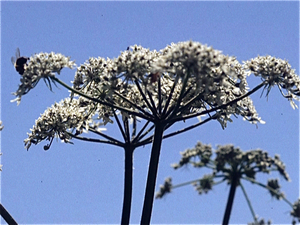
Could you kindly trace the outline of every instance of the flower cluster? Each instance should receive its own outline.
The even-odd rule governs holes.
[[[245,70],[249,70],[251,72],[256,76],[260,76],[264,80],[266,81],[267,96],[272,86],[277,85],[279,88],[283,96],[289,100],[291,105],[294,109],[297,106],[292,99],[299,100],[297,96],[300,96],[300,78],[295,74],[295,70],[291,69],[291,65],[285,60],[269,56],[259,56],[255,58],[248,61],[244,62],[245,66],[244,65]],[[283,92],[283,88],[287,92],[285,93]]]
[[[243,152],[238,148],[236,148],[232,145],[226,145],[224,146],[218,146],[216,153],[216,159],[214,160],[216,167],[216,172],[222,172],[229,178],[232,176],[227,172],[234,170],[238,172],[242,178],[243,174],[244,175],[249,178],[255,179],[256,173],[260,172],[265,173],[269,173],[274,170],[276,170],[288,181],[290,180],[288,174],[285,170],[285,165],[276,154],[274,158],[268,156],[268,152],[264,152],[260,149]]]
[[[160,191],[156,193],[156,194],[155,198],[158,199],[156,198],[161,198],[166,194],[171,192],[172,184],[172,180],[169,176],[169,178],[166,178],[163,185],[160,185]]]
[[[159,52],[155,51],[151,51],[148,49],[142,47],[142,46],[135,45],[129,47],[128,50],[121,52],[120,56],[114,59],[115,70],[111,72],[118,76],[124,77],[125,83],[138,81],[146,85],[150,81],[149,76],[152,71],[152,63],[160,56]]]
[[[225,104],[247,93],[247,74],[235,58],[226,56],[219,51],[196,42],[189,41],[176,44],[172,44],[159,52],[150,50],[136,45],[121,53],[120,56],[112,60],[100,58],[91,58],[84,64],[78,67],[73,84],[75,88],[85,87],[84,92],[90,94],[95,98],[105,98],[117,105],[139,111],[140,109],[124,99],[129,99],[134,103],[147,112],[151,112],[155,111],[151,107],[157,107],[159,101],[162,108],[172,109],[178,102],[179,96],[183,96],[181,105],[194,99],[178,116],[188,115],[192,113],[199,112]],[[218,120],[224,129],[226,126],[227,121],[231,121],[230,115],[234,114],[241,115],[246,119],[253,123],[262,122],[257,113],[250,98],[247,97],[218,111]],[[186,77],[187,83],[183,90],[183,77]],[[159,76],[160,84],[159,88],[156,82]],[[154,105],[146,104],[152,101]],[[139,92],[143,91],[144,96]],[[120,95],[124,97],[120,99]],[[153,78],[154,75],[158,77]]]
[[[149,83],[150,78],[149,78],[151,66],[150,66],[153,61],[158,55],[157,51],[152,51],[135,45],[122,52],[120,56],[114,59],[95,58],[91,58],[86,62],[78,67],[75,76],[73,83],[74,88],[80,90],[84,93],[96,99],[101,99],[118,106],[124,107],[128,109],[137,110],[142,108],[149,112],[151,111],[147,107],[143,98],[136,84],[136,83],[142,83],[144,90],[146,90],[145,86]],[[154,97],[156,93],[152,93]]]
[[[196,182],[192,184],[194,185],[196,190],[198,193],[199,194],[206,193],[204,194],[208,193],[208,191],[212,190],[212,188],[214,184],[214,176],[212,175],[204,175],[203,178],[200,179]]]
[[[280,190],[280,186],[278,180],[279,179],[269,179],[267,185],[267,187],[271,189],[272,190],[269,190],[270,193],[273,198],[274,196],[277,200],[281,200],[280,199],[285,196],[284,195]]]
[[[227,70],[226,66],[225,66],[228,61],[228,57],[224,56],[220,51],[216,50],[215,51],[212,47],[208,47],[197,42],[187,41],[189,42],[180,42],[176,44],[173,43],[169,46],[162,50],[161,51],[163,56],[159,58],[153,67],[156,72],[166,72],[173,76],[178,75],[183,77],[188,73],[195,77],[199,77],[199,80],[203,79],[207,74],[210,74],[212,69],[221,67],[222,71]],[[209,81],[214,82],[211,80],[212,76],[207,76]],[[217,74],[214,78],[218,78]]]
[[[181,154],[181,158],[178,164],[172,164],[173,169],[177,169],[185,165],[191,164],[194,167],[203,167],[209,164],[214,166],[215,173],[222,172],[226,173],[233,168],[238,169],[239,172],[250,178],[254,179],[257,172],[269,173],[272,169],[276,169],[288,182],[289,180],[289,176],[285,170],[285,166],[277,154],[274,158],[268,156],[268,153],[258,149],[245,152],[241,151],[239,148],[235,148],[233,145],[229,145],[219,146],[215,151],[216,157],[213,161],[211,158],[213,151],[211,145],[205,145],[198,141],[194,148],[185,150],[186,151],[179,153]]]
[[[105,59],[100,57],[96,58],[91,57],[88,61],[83,64],[80,65],[77,69],[73,83],[73,87],[78,90],[82,89],[82,84],[84,88],[85,87],[89,84],[90,85],[94,84],[92,83],[106,82],[110,79],[106,75],[106,71],[109,66],[107,65],[111,63],[109,59],[105,60]]]
[[[44,112],[35,122],[35,124],[31,130],[31,133],[28,133],[28,138],[24,140],[25,144],[25,148],[29,149],[32,144],[37,144],[44,140],[52,141],[54,137],[57,137],[69,144],[71,137],[69,132],[71,132],[76,129],[76,132],[82,133],[82,131],[87,131],[90,127],[97,128],[102,125],[108,122],[112,122],[109,118],[108,113],[103,109],[97,109],[98,105],[93,105],[92,103],[88,102],[82,98],[74,99],[66,98],[60,102],[53,105]],[[97,123],[91,118],[99,111],[104,114],[98,113],[98,119],[102,119],[104,123]],[[49,149],[49,146],[43,148],[46,150]]]
[[[188,41],[190,42],[180,42],[172,45],[162,50],[162,54],[153,65],[153,70],[161,73],[165,76],[168,76],[174,80],[177,76],[187,79],[186,89],[188,90],[182,102],[189,102],[190,98],[195,98],[193,102],[190,106],[187,111],[196,111],[200,112],[223,105],[228,104],[226,107],[221,108],[218,112],[218,120],[225,129],[228,120],[231,122],[230,115],[240,115],[252,123],[263,122],[259,117],[250,98],[243,98],[239,101],[229,104],[228,103],[242,96],[247,93],[248,85],[246,79],[248,75],[239,62],[233,57],[225,56],[219,51],[196,42]],[[197,98],[194,96],[200,96]]]
[[[297,221],[300,222],[300,199],[298,199],[293,205],[293,210],[291,211],[291,215],[299,220]]]
[[[182,121],[199,116],[207,116],[218,121],[224,130],[228,121],[232,123],[231,116],[240,116],[252,123],[264,123],[259,116],[249,96],[247,78],[250,70],[257,74],[262,74],[268,81],[270,86],[274,84],[270,80],[280,81],[281,88],[287,88],[294,98],[299,92],[293,87],[298,85],[294,71],[286,64],[276,58],[272,71],[273,59],[264,60],[261,58],[247,62],[243,66],[233,57],[226,56],[219,51],[197,42],[188,41],[175,44],[173,43],[160,51],[154,51],[135,45],[122,52],[119,57],[113,59],[95,58],[91,57],[84,63],[77,68],[73,84],[74,89],[70,98],[78,97],[79,92],[90,100],[85,102],[95,109],[95,113],[99,115],[98,119],[104,119],[104,123],[111,122],[117,109],[126,118],[140,117],[152,122],[159,118],[170,127],[176,121]],[[68,58],[60,54],[49,53],[42,53],[32,56],[21,78],[21,84],[17,92],[15,101],[19,104],[22,96],[30,91],[42,77],[51,88],[51,81],[58,81],[54,73],[60,73],[62,68],[67,67],[71,68],[76,64]]]
[[[232,145],[227,145],[219,146],[214,151],[210,145],[205,145],[200,142],[198,142],[194,148],[185,150],[186,151],[180,153],[181,157],[180,162],[172,165],[173,169],[177,169],[185,165],[191,165],[196,168],[206,167],[213,170],[212,174],[204,175],[204,177],[194,182],[196,189],[200,194],[212,189],[212,187],[215,183],[213,179],[220,176],[230,184],[232,180],[233,176],[238,176],[238,181],[242,178],[247,178],[251,181],[255,180],[255,175],[260,172],[265,173],[269,173],[276,170],[288,181],[290,180],[288,173],[285,170],[285,166],[277,154],[274,158],[268,156],[268,153],[258,149],[244,152]],[[284,195],[280,191],[280,187],[277,180],[269,180],[267,186],[273,190],[269,192],[278,199],[282,198]],[[215,159],[212,159],[213,152],[217,153]]]
[[[191,164],[195,167],[202,167],[209,163],[212,155],[212,147],[209,145],[205,145],[200,142],[197,142],[197,143],[193,149],[188,149],[183,152],[180,152],[181,156],[179,163],[172,164],[172,166],[174,169],[178,169],[179,168],[190,163]],[[195,160],[199,159],[199,161],[198,162]]]
[[[17,104],[20,104],[21,98],[24,95],[28,93],[31,89],[35,87],[41,78],[43,78],[47,85],[51,88],[50,79],[55,76],[55,73],[60,74],[60,72],[65,66],[72,69],[75,64],[75,61],[70,61],[70,57],[67,57],[59,53],[50,52],[52,53],[42,53],[36,54],[28,59],[30,60],[20,80],[21,82],[17,91],[12,94],[18,97],[11,102],[17,101]]]
[[[173,109],[179,110],[176,104],[183,105],[189,102],[180,112],[175,112],[171,115],[185,116],[196,112],[200,112],[227,104],[227,105],[217,111],[218,119],[224,129],[231,115],[240,115],[251,122],[262,122],[258,116],[251,99],[247,97],[231,104],[228,103],[247,93],[246,73],[235,58],[226,56],[219,51],[196,42],[189,41],[172,44],[159,52],[150,50],[136,45],[123,52],[116,59],[91,58],[85,63],[78,66],[73,83],[73,87],[94,98],[108,101],[113,104],[143,113],[147,112],[154,113],[159,103],[166,113]],[[51,86],[50,79],[64,67],[71,67],[75,64],[67,58],[59,54],[49,53],[40,53],[30,58],[29,63],[21,79],[21,85],[16,93],[18,104],[23,95],[33,88],[42,77]],[[155,82],[160,78],[160,86]]]

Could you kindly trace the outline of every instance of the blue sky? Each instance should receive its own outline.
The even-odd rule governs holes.
[[[23,98],[19,106],[10,102],[19,84],[19,74],[15,71],[10,59],[18,46],[22,55],[29,56],[35,53],[55,51],[71,57],[79,65],[90,57],[116,57],[130,45],[138,44],[144,47],[158,50],[173,42],[192,40],[207,44],[229,55],[235,55],[240,62],[261,55],[269,55],[287,59],[299,75],[299,3],[295,1],[279,2],[262,1],[254,2],[235,2],[231,1],[213,2],[20,2],[9,2],[5,1],[1,3],[1,119],[5,127],[1,134],[1,162],[4,166],[1,174],[1,202],[19,224],[116,224],[120,222],[123,192],[123,177],[124,157],[122,149],[101,144],[83,143],[74,140],[74,145],[68,145],[55,141],[47,153],[42,149],[46,142],[31,147],[28,153],[24,148],[23,141],[41,113],[55,102],[67,96],[68,92],[61,87],[53,89],[53,94],[42,81]],[[252,98],[259,114],[266,123],[257,127],[237,118],[225,130],[215,121],[184,134],[168,139],[163,142],[157,181],[157,189],[167,176],[172,176],[175,184],[202,177],[205,171],[190,168],[174,171],[169,165],[180,160],[179,152],[192,147],[199,141],[213,146],[231,143],[245,150],[260,148],[267,151],[272,157],[276,153],[280,155],[292,180],[289,183],[280,178],[280,184],[288,199],[293,202],[299,197],[299,110],[293,110],[275,87],[267,99],[256,93]],[[191,185],[177,189],[160,201],[155,199],[151,222],[157,224],[221,224],[230,187],[222,184],[215,187],[210,194],[199,196]],[[270,219],[276,224],[287,224],[292,220],[289,215],[290,207],[284,202],[272,199],[266,190],[250,184],[244,184],[257,215],[266,219]],[[134,181],[131,223],[139,223],[142,207],[149,157],[150,145],[136,149],[134,157]],[[246,224],[253,221],[240,188],[236,194],[230,222],[236,224]],[[73,79],[75,70],[64,69],[59,77],[68,84]],[[260,83],[260,79],[249,77],[250,88]],[[113,126],[108,130],[118,136],[118,130]],[[258,176],[265,183],[269,176]],[[276,173],[269,177],[279,177]],[[179,123],[174,129],[182,127]]]

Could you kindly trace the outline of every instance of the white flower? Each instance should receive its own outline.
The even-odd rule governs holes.
[[[255,58],[248,61],[244,62],[244,66],[245,70],[249,70],[251,72],[256,76],[260,76],[264,80],[266,81],[267,95],[268,95],[271,89],[275,85],[277,85],[282,95],[289,100],[292,107],[294,109],[297,107],[293,100],[299,100],[298,96],[300,96],[300,80],[299,76],[295,74],[295,70],[291,69],[291,65],[285,60],[269,56],[259,56]],[[284,92],[285,89],[285,94]]]
[[[20,80],[21,82],[17,91],[12,94],[18,97],[10,102],[14,102],[16,101],[19,106],[21,99],[21,97],[29,92],[33,88],[35,87],[41,78],[43,78],[48,87],[52,90],[50,79],[55,76],[55,73],[60,74],[60,72],[64,67],[68,67],[72,69],[75,64],[75,61],[70,61],[70,57],[67,57],[59,53],[56,54],[52,52],[50,53],[43,53],[35,54],[34,56],[30,57],[29,62]]]
[[[89,130],[89,127],[96,128],[94,129],[99,130],[99,126],[103,124],[97,123],[99,124],[94,123],[93,118],[97,113],[98,115],[97,120],[103,119],[104,122],[108,118],[109,120],[109,113],[103,113],[101,107],[98,108],[98,104],[88,103],[82,98],[78,99],[74,99],[66,98],[60,102],[53,105],[49,108],[36,120],[35,124],[31,130],[31,133],[28,133],[28,138],[24,140],[25,144],[25,148],[29,149],[32,143],[37,144],[43,140],[49,140],[51,144],[53,138],[56,137],[60,138],[62,141],[68,143],[72,137],[70,135],[71,131],[76,131],[75,135]]]

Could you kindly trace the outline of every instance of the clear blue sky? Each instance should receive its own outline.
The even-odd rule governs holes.
[[[5,127],[1,134],[1,145],[3,170],[1,174],[1,202],[20,224],[68,224],[81,223],[116,224],[120,222],[123,192],[123,149],[100,144],[81,143],[75,140],[73,146],[54,141],[49,151],[45,152],[42,147],[46,142],[31,147],[28,153],[24,148],[23,142],[38,116],[48,107],[68,95],[66,89],[53,87],[54,93],[49,91],[43,81],[36,88],[23,97],[19,106],[9,101],[15,97],[11,93],[17,90],[20,78],[9,60],[19,46],[22,55],[29,56],[35,53],[55,51],[70,56],[79,65],[92,56],[116,57],[130,45],[138,44],[144,47],[158,50],[173,42],[191,40],[210,45],[228,55],[235,55],[240,62],[257,56],[267,54],[288,60],[299,75],[299,2],[235,2],[231,1],[213,2],[22,2],[1,2],[1,118]],[[198,178],[205,173],[201,170],[189,169],[173,170],[169,165],[180,160],[179,152],[194,146],[197,141],[214,145],[231,143],[245,150],[260,148],[269,152],[271,156],[278,152],[293,182],[289,183],[280,178],[280,183],[288,199],[295,202],[299,195],[299,110],[293,110],[277,89],[272,89],[268,100],[257,92],[253,97],[257,112],[267,124],[254,126],[238,118],[223,131],[219,123],[212,122],[196,129],[164,141],[158,174],[157,189],[167,176],[172,176],[174,184]],[[153,224],[221,224],[230,187],[222,184],[206,195],[199,196],[192,186],[176,189],[163,200],[155,200],[152,219]],[[290,207],[284,202],[272,199],[266,190],[251,184],[245,184],[256,214],[277,224],[287,224],[292,220],[289,215]],[[131,223],[139,223],[142,207],[149,157],[150,145],[135,150],[134,159],[134,181]],[[230,222],[236,224],[246,224],[252,221],[252,217],[239,188],[236,194]],[[68,84],[73,78],[75,70],[64,69],[59,77]],[[261,81],[257,78],[250,78],[249,83],[252,87]],[[113,126],[108,128],[110,132],[120,133]],[[260,175],[258,178],[265,183],[268,177]],[[180,128],[183,124],[178,124],[175,128]],[[279,177],[275,174],[269,177]]]

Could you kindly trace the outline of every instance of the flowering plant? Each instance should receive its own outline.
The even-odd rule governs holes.
[[[254,224],[260,224],[253,208],[242,181],[247,181],[260,186],[268,190],[269,193],[278,200],[282,199],[290,205],[292,210],[289,214],[300,221],[299,201],[293,204],[285,197],[284,193],[280,191],[280,187],[278,179],[269,179],[266,185],[256,180],[256,174],[261,173],[269,174],[274,171],[277,171],[286,181],[290,181],[289,176],[285,169],[285,165],[280,159],[279,155],[277,155],[273,158],[269,156],[267,152],[257,149],[244,152],[239,148],[235,147],[232,145],[217,146],[217,150],[213,150],[211,146],[198,142],[194,148],[186,150],[180,153],[182,157],[178,163],[171,164],[174,169],[178,169],[182,167],[190,165],[199,169],[206,167],[213,172],[209,174],[206,174],[201,178],[173,186],[171,177],[166,178],[164,183],[156,194],[156,198],[161,198],[174,189],[190,184],[194,185],[196,190],[199,194],[208,193],[216,185],[226,182],[230,186],[230,190],[224,215],[222,224],[228,224],[230,217],[234,199],[236,188],[241,187],[254,220]],[[213,153],[217,156],[212,160]],[[260,222],[265,220],[261,219]]]
[[[17,97],[14,101],[20,104],[22,96],[28,93],[42,77],[51,91],[51,83],[60,84],[71,91],[70,96],[46,110],[36,122],[25,141],[27,151],[33,144],[37,144],[46,139],[51,142],[43,147],[46,151],[50,148],[53,138],[58,138],[67,143],[72,143],[72,139],[97,142],[115,145],[125,149],[125,176],[122,224],[129,224],[132,186],[132,158],[134,150],[141,146],[152,143],[151,155],[141,224],[150,224],[158,164],[162,140],[202,125],[212,120],[218,121],[224,130],[228,121],[232,123],[231,116],[239,116],[253,124],[264,123],[256,111],[252,101],[249,96],[263,87],[268,89],[267,95],[271,87],[277,84],[281,91],[286,90],[285,96],[295,106],[293,102],[299,95],[299,79],[286,61],[279,59],[270,60],[269,56],[256,58],[240,64],[235,57],[225,56],[222,52],[196,42],[188,41],[170,45],[159,51],[151,51],[140,46],[135,45],[122,52],[119,57],[113,59],[95,58],[91,57],[83,64],[77,67],[72,88],[56,77],[64,67],[73,68],[76,63],[69,58],[60,54],[49,53],[42,53],[36,54],[31,57],[20,80],[21,84],[15,93]],[[122,133],[123,140],[119,140],[102,132],[105,125],[115,122]],[[174,132],[166,133],[173,124],[200,117],[205,117],[193,125]],[[247,82],[247,77],[252,73],[262,77],[262,82],[250,91]],[[88,132],[98,135],[102,138],[91,138],[84,136]],[[142,119],[143,123],[136,123]]]

